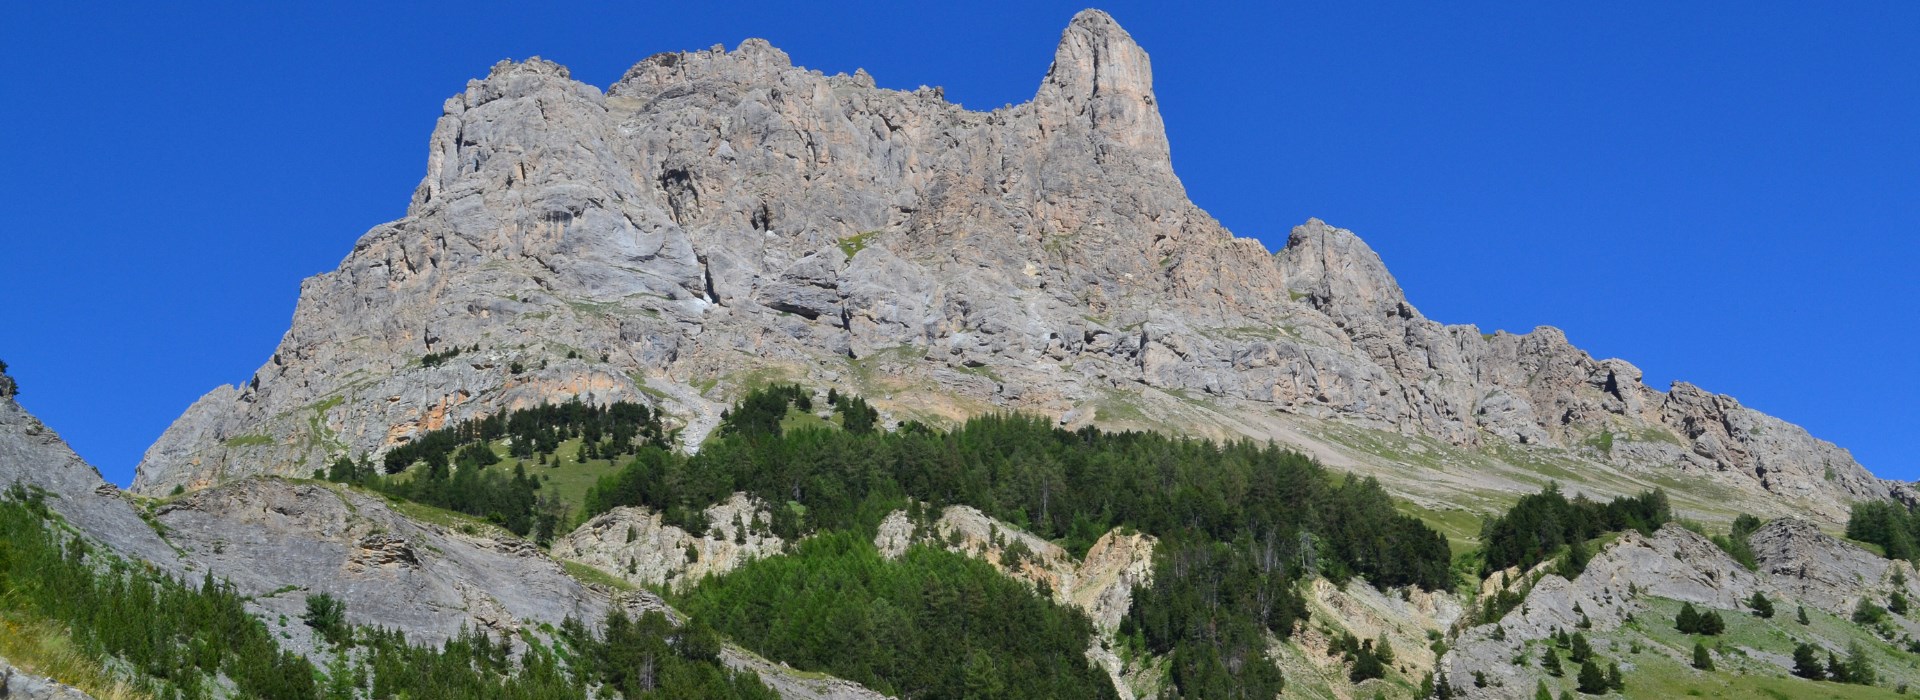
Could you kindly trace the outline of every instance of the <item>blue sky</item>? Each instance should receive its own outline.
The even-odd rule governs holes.
[[[1800,424],[1849,449],[1881,476],[1919,478],[1915,358],[1920,252],[1920,3],[1111,3],[1103,5],[1150,51],[1177,170],[1195,200],[1236,232],[1279,246],[1290,227],[1313,215],[1356,231],[1378,249],[1420,310],[1436,320],[1515,330],[1555,324],[1591,353],[1634,361],[1658,388],[1682,378]],[[301,279],[333,268],[363,231],[400,216],[425,166],[426,141],[442,101],[501,58],[548,57],[602,88],[647,54],[766,37],[803,65],[831,73],[866,68],[883,87],[939,86],[968,107],[990,108],[1030,98],[1077,3],[837,3],[823,7],[709,3],[514,3],[235,3],[174,10],[155,3],[6,3],[0,10],[0,40],[12,57],[0,102],[0,354],[25,389],[21,399],[114,481],[126,484],[143,449],[194,399],[217,384],[244,381],[268,356],[289,322]]]

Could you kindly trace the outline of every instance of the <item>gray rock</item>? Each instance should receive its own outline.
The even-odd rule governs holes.
[[[0,697],[9,700],[92,700],[92,696],[78,689],[52,679],[24,672],[11,665],[4,657],[0,657]]]
[[[334,486],[254,477],[185,496],[159,507],[157,517],[171,541],[206,571],[231,582],[244,594],[259,596],[253,603],[263,618],[296,620],[304,613],[306,595],[326,593],[345,601],[350,622],[399,629],[414,643],[436,644],[467,628],[510,634],[542,623],[557,625],[569,616],[592,624],[603,618],[612,603],[611,592],[594,590],[576,580],[533,545],[495,528],[472,526],[469,532],[416,520],[396,512],[381,498]],[[296,646],[312,643],[306,629],[288,629]]]
[[[1840,521],[1853,500],[1914,496],[1906,486],[1876,479],[1840,448],[1690,384],[1657,391],[1626,361],[1592,359],[1551,327],[1520,335],[1431,322],[1410,304],[1378,255],[1353,233],[1310,219],[1277,254],[1227,231],[1190,201],[1172,169],[1146,53],[1104,12],[1075,15],[1032,101],[983,113],[946,102],[937,89],[882,90],[866,74],[828,76],[800,68],[767,42],[649,56],[603,92],[548,61],[503,62],[447,101],[429,142],[428,167],[404,218],[368,231],[335,270],[305,281],[292,329],[246,386],[218,388],[186,411],[142,459],[134,489],[152,494],[260,473],[306,475],[336,456],[378,454],[427,428],[546,400],[646,401],[704,433],[716,401],[759,372],[834,377],[893,415],[942,420],[1011,408],[1126,427],[1173,427],[1206,435],[1286,438],[1321,455],[1310,435],[1344,425],[1425,438],[1507,459],[1506,446],[1573,456],[1601,490],[1659,482],[1704,483],[1692,503]],[[1346,456],[1402,493],[1429,499],[1448,495],[1379,454]],[[1531,482],[1463,470],[1445,487],[1508,491]],[[1163,396],[1145,409],[1094,411],[1117,392]],[[468,351],[438,367],[423,366],[421,356],[454,348]]]
[[[550,550],[553,557],[590,566],[640,586],[685,588],[710,575],[722,575],[752,560],[782,553],[785,542],[770,532],[771,514],[744,494],[736,494],[728,501],[709,507],[705,512],[710,528],[698,538],[680,528],[664,524],[662,515],[647,508],[621,506],[594,517],[571,533],[556,540]]]

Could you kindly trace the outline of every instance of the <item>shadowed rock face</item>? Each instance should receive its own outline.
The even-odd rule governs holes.
[[[908,408],[890,392],[958,397],[952,414],[998,406],[1085,420],[1090,405],[1114,390],[1160,389],[1221,407],[1214,424],[1182,426],[1231,433],[1262,415],[1338,421],[1476,448],[1492,444],[1574,448],[1604,432],[1610,447],[1596,469],[1711,479],[1750,500],[1837,521],[1850,501],[1894,494],[1841,450],[1794,427],[1683,383],[1661,393],[1624,360],[1594,360],[1551,327],[1519,335],[1438,324],[1419,315],[1372,250],[1354,234],[1313,219],[1295,229],[1278,255],[1230,233],[1189,201],[1173,170],[1145,52],[1104,12],[1084,11],[1072,20],[1032,102],[980,113],[946,102],[938,89],[880,90],[865,73],[828,76],[798,67],[766,41],[645,58],[605,91],[572,80],[564,67],[538,59],[503,63],[447,101],[429,142],[427,170],[405,218],[370,230],[334,271],[306,280],[290,331],[246,386],[218,388],[188,409],[142,460],[134,488],[151,493],[258,473],[307,474],[336,455],[377,453],[426,429],[504,409],[571,397],[654,402],[700,430],[713,410],[692,386],[763,366],[873,394],[883,409]],[[430,367],[422,356],[458,349],[462,354]]]

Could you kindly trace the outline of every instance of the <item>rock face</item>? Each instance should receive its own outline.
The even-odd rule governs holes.
[[[349,621],[400,629],[415,643],[436,644],[467,628],[514,634],[527,625],[558,624],[568,616],[592,622],[604,617],[613,596],[581,584],[533,545],[504,533],[475,527],[469,532],[415,520],[392,510],[384,500],[355,491],[263,478],[251,478],[185,496],[157,508],[157,518],[169,540],[216,577],[228,579],[242,592],[255,595],[263,617],[299,619],[308,594],[327,593],[346,601]],[[304,627],[294,640],[305,641]]]
[[[1550,327],[1519,335],[1430,322],[1409,304],[1378,256],[1353,234],[1312,219],[1276,254],[1228,232],[1190,201],[1172,168],[1146,53],[1105,13],[1088,10],[1074,17],[1032,102],[980,113],[946,102],[938,89],[880,90],[865,73],[829,76],[797,66],[765,41],[647,57],[603,92],[548,61],[504,62],[448,100],[430,139],[427,171],[404,218],[369,231],[334,271],[306,280],[289,333],[246,386],[218,388],[193,405],[145,455],[134,488],[146,493],[205,486],[253,473],[307,474],[335,455],[377,453],[423,430],[508,408],[573,397],[653,402],[690,425],[694,445],[733,378],[768,369],[867,394],[896,415],[950,418],[999,406],[1114,424],[1128,414],[1107,403],[1115,393],[1153,391],[1214,407],[1178,427],[1276,438],[1247,426],[1274,421],[1333,421],[1474,448],[1576,449],[1599,439],[1592,468],[1610,473],[1700,477],[1756,504],[1839,520],[1848,502],[1906,492],[1869,474],[1842,449],[1692,385],[1654,390],[1628,362],[1591,358]],[[444,363],[423,358],[459,349]]]
[[[640,586],[681,588],[692,585],[708,575],[722,575],[747,562],[782,552],[786,543],[767,529],[772,517],[764,508],[738,492],[728,501],[710,507],[704,512],[710,525],[704,536],[696,537],[681,528],[664,524],[661,514],[645,508],[621,506],[597,516],[552,544],[552,557],[595,567]]]
[[[1885,559],[1822,532],[1810,523],[1792,519],[1782,519],[1770,523],[1750,535],[1750,542],[1763,574],[1769,576],[1780,589],[1791,594],[1810,607],[1840,616],[1848,616],[1863,596],[1873,595],[1883,603],[1886,594],[1899,588],[1911,599],[1920,598],[1920,577],[1909,562]],[[1906,578],[1904,587],[1895,585],[1896,573]]]
[[[784,700],[883,700],[889,697],[854,683],[816,672],[797,671],[783,664],[773,662],[736,646],[728,645],[722,650],[721,661],[731,669],[755,673],[767,687],[773,690]]]

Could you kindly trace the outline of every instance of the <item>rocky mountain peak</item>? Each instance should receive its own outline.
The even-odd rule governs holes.
[[[1714,495],[1731,488],[1753,512],[1844,518],[1848,502],[1895,493],[1838,448],[1729,400],[1680,386],[1670,395],[1644,385],[1630,364],[1592,359],[1551,328],[1518,335],[1440,324],[1419,315],[1375,251],[1351,232],[1310,219],[1276,255],[1251,238],[1237,238],[1189,199],[1171,167],[1147,54],[1109,15],[1089,9],[1071,20],[1033,102],[983,113],[947,101],[938,90],[882,90],[866,74],[827,75],[800,67],[763,40],[648,56],[603,93],[550,61],[503,62],[447,100],[430,138],[427,170],[406,217],[371,229],[336,270],[306,280],[290,332],[245,386],[217,389],[198,402],[146,453],[133,488],[148,493],[206,486],[257,473],[304,475],[340,456],[376,456],[431,429],[541,402],[642,400],[687,423],[690,445],[756,372],[869,396],[897,417],[936,422],[991,410],[1018,410],[1110,425],[1282,440],[1355,468],[1375,468],[1390,487],[1435,498],[1530,485],[1528,467],[1510,464],[1514,482],[1450,458],[1419,460],[1451,475],[1436,487],[1369,436],[1334,434],[1350,428],[1429,440],[1450,451],[1504,442],[1539,448],[1610,489],[1638,488],[1646,475],[1685,477]]]
[[[1278,254],[1278,262],[1290,293],[1346,325],[1363,320],[1375,320],[1388,316],[1419,317],[1406,300],[1403,292],[1376,252],[1351,231],[1333,227],[1314,217],[1292,230],[1286,245]]]
[[[1089,8],[1078,13],[1064,31],[1053,62],[1034,101],[1044,133],[1084,129],[1096,146],[1096,157],[1105,162],[1125,154],[1136,156],[1144,165],[1163,166],[1170,173],[1169,148],[1153,91],[1150,57],[1108,13]]]

